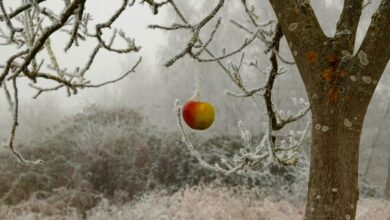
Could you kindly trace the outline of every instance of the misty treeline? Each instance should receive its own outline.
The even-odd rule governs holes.
[[[10,171],[5,177],[1,200],[13,205],[27,200],[44,198],[55,201],[57,196],[78,195],[60,205],[81,209],[83,214],[102,200],[96,192],[102,191],[104,196],[116,202],[124,202],[149,190],[164,189],[174,192],[185,186],[211,182],[216,179],[224,184],[241,185],[251,188],[255,185],[260,189],[258,197],[273,196],[278,200],[303,201],[306,191],[305,187],[307,179],[308,161],[299,161],[303,169],[293,167],[277,172],[263,186],[264,180],[253,177],[225,177],[202,169],[188,153],[180,140],[174,108],[174,100],[178,98],[184,101],[191,97],[194,87],[194,76],[199,75],[202,99],[213,103],[217,111],[216,123],[206,132],[194,135],[195,143],[203,147],[200,151],[206,155],[210,154],[209,161],[213,163],[213,155],[225,154],[232,157],[230,150],[241,144],[238,121],[242,121],[258,142],[267,129],[266,109],[260,98],[235,97],[227,95],[227,91],[239,91],[217,64],[213,63],[198,63],[190,59],[182,59],[169,68],[163,67],[164,63],[182,49],[176,45],[185,45],[189,33],[181,32],[165,32],[167,39],[156,54],[149,59],[157,59],[156,66],[148,65],[147,60],[139,66],[135,73],[121,81],[103,88],[85,92],[88,96],[67,98],[63,91],[44,95],[30,102],[31,94],[23,94],[20,112],[17,145],[28,158],[46,160],[49,168],[38,167],[30,168],[17,164],[6,150],[2,150],[3,168]],[[380,81],[365,121],[360,148],[360,185],[366,187],[361,192],[363,196],[380,196],[384,194],[389,165],[389,133],[390,113],[388,113],[390,75],[387,70]],[[240,3],[228,2],[219,14],[224,20],[209,48],[219,52],[239,47],[248,34],[235,26],[233,20],[246,24],[248,17],[236,8]],[[287,65],[288,71],[277,78],[273,90],[273,102],[278,109],[295,112],[300,109],[295,100],[308,99],[297,69],[294,65]],[[245,49],[245,56],[255,58],[244,63],[242,76],[250,88],[266,83],[267,76],[256,71],[254,64],[267,68],[270,64],[263,52],[267,49],[264,44],[256,43]],[[323,1],[313,1],[312,4],[325,32],[331,34],[338,18],[327,14],[342,10],[342,5],[336,3],[328,4]],[[190,5],[181,1],[176,1],[190,21],[197,21],[206,15],[210,6],[207,0]],[[5,99],[1,99],[0,137],[6,147],[13,118]],[[274,16],[270,6],[257,3],[255,15],[266,21]],[[377,2],[373,2],[364,12],[362,25],[368,26],[370,13],[374,12]],[[290,126],[286,130],[303,129],[310,117],[305,117]],[[293,60],[285,41],[281,41],[280,54],[288,60]],[[227,63],[239,61],[242,57],[238,54],[223,60]],[[303,154],[309,155],[310,135],[304,143]],[[167,17],[161,23],[173,23],[179,18]],[[74,108],[66,107],[64,103],[81,102]],[[214,25],[205,26],[206,34],[213,31]],[[51,186],[42,185],[48,180],[53,181]],[[56,192],[40,195],[38,191]],[[54,177],[61,172],[67,175]],[[164,167],[165,173],[156,167]],[[44,170],[45,175],[36,175]],[[104,173],[108,170],[116,171],[112,173]],[[176,162],[169,162],[174,157]],[[67,185],[60,185],[66,180]],[[72,195],[69,189],[75,190]],[[98,172],[97,176],[90,175]]]

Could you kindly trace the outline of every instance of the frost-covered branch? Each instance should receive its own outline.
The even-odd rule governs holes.
[[[26,3],[22,5],[17,8],[8,14],[8,18],[11,19],[15,17],[21,13],[31,8],[32,7],[31,3]],[[3,21],[5,19],[5,15],[0,15],[0,21]],[[47,0],[37,0],[34,2],[38,4],[45,1]]]
[[[37,93],[32,97],[35,99],[39,97],[42,93],[46,92],[55,91],[65,87],[69,88],[73,90],[74,94],[76,94],[78,89],[91,88],[97,88],[102,87],[106,85],[115,83],[123,79],[129,75],[130,74],[135,72],[137,67],[141,63],[142,59],[141,56],[139,59],[130,70],[127,71],[119,77],[115,79],[101,83],[97,84],[93,84],[92,85],[90,81],[78,82],[66,81],[62,79],[55,76],[50,75],[42,73],[39,73],[38,76],[44,78],[49,79],[55,81],[56,81],[61,84],[59,85],[54,87],[48,88],[44,88],[37,86],[33,84],[29,84],[29,86],[37,90]]]
[[[255,155],[247,149],[252,147],[248,146],[249,142],[244,140],[246,144],[246,150],[243,149],[237,153],[233,159],[231,159],[221,156],[220,163],[211,164],[203,158],[200,152],[196,150],[194,146],[188,137],[187,133],[185,132],[181,117],[181,104],[178,99],[175,104],[175,109],[178,121],[178,125],[182,136],[182,140],[188,149],[191,155],[196,158],[200,165],[207,169],[212,170],[216,172],[222,173],[225,175],[230,175],[234,173],[242,174],[248,171],[252,171],[249,168],[254,165],[265,159],[269,156],[269,152],[263,152],[263,154]],[[242,137],[244,139],[250,136],[249,132],[242,130],[246,137]],[[268,173],[266,171],[264,172],[255,172],[260,175]],[[239,126],[243,129],[245,127]]]
[[[279,63],[291,65],[295,63],[284,60],[279,53],[279,45],[283,35],[281,27],[277,24],[273,25],[274,30],[264,30],[265,27],[269,28],[274,22],[268,21],[263,24],[256,22],[252,22],[257,30],[253,31],[245,27],[238,22],[232,21],[234,25],[253,35],[251,41],[258,39],[268,48],[265,52],[271,64],[271,68],[267,71],[260,71],[267,75],[267,79],[264,85],[253,89],[248,88],[245,81],[241,78],[241,68],[244,63],[245,57],[243,52],[240,60],[237,65],[232,63],[228,66],[208,48],[209,42],[214,36],[219,24],[217,23],[206,43],[201,40],[195,40],[196,44],[209,56],[208,61],[217,63],[239,89],[241,93],[227,92],[228,94],[240,97],[249,97],[255,100],[255,95],[259,95],[263,98],[267,111],[267,116],[269,125],[268,129],[259,144],[255,146],[252,143],[250,132],[245,127],[241,120],[239,124],[242,134],[243,145],[233,158],[220,157],[221,162],[217,164],[211,164],[206,161],[190,141],[182,125],[180,112],[182,106],[178,100],[176,104],[176,111],[180,130],[185,144],[188,148],[190,152],[199,162],[203,167],[227,174],[245,172],[252,169],[259,164],[261,168],[265,168],[269,165],[275,163],[286,165],[295,165],[299,157],[299,150],[312,124],[309,122],[303,131],[291,132],[288,134],[283,134],[282,130],[288,124],[290,124],[304,117],[310,109],[308,102],[302,101],[304,109],[295,114],[289,113],[286,117],[274,108],[272,97],[273,86],[277,77],[282,73],[286,72],[287,69],[279,66]],[[249,66],[255,66],[257,70],[263,69],[257,64],[250,62]],[[182,13],[180,13],[181,22],[188,24]],[[199,57],[191,56],[198,62],[203,62]],[[199,35],[200,30],[194,30],[196,36]]]
[[[127,48],[121,49],[115,49],[113,48],[102,39],[102,30],[106,28],[111,28],[112,25],[125,10],[128,4],[129,4],[129,0],[123,0],[123,2],[121,6],[105,23],[97,24],[96,27],[96,37],[102,46],[107,50],[113,52],[119,53],[123,53],[138,52],[140,49],[140,47],[136,46],[134,40],[127,37],[123,31],[119,31],[118,33],[121,38],[127,42],[128,46]],[[133,0],[130,5],[134,5],[134,1]],[[115,31],[114,35],[114,37],[116,33]]]
[[[141,3],[146,3],[150,6],[152,10],[154,15],[158,14],[158,12],[159,8],[164,6],[169,3],[170,3],[170,0],[165,1],[161,2],[157,2],[153,0],[142,0]]]
[[[177,14],[182,20],[186,25],[190,25],[191,26],[191,28],[188,28],[194,33],[186,45],[184,50],[165,63],[165,66],[169,66],[173,65],[176,61],[183,57],[187,54],[195,58],[197,58],[197,53],[192,51],[194,47],[198,42],[202,45],[204,44],[199,40],[199,35],[201,30],[209,21],[213,19],[225,3],[225,0],[219,0],[218,4],[215,7],[209,14],[198,23],[194,25],[189,24],[186,19],[184,19],[183,15],[180,11],[175,4],[173,0],[169,1],[174,8]],[[218,29],[218,23],[221,21],[219,21],[216,26]],[[234,51],[233,54],[235,54]],[[210,41],[212,40],[211,38]],[[219,58],[222,59],[224,58]]]
[[[243,174],[250,172],[262,175],[268,173],[266,169],[268,166],[274,162],[272,155],[274,154],[278,156],[278,161],[282,161],[284,165],[293,165],[297,162],[299,155],[299,149],[302,145],[311,125],[310,122],[303,131],[296,132],[296,136],[289,135],[288,137],[280,136],[284,138],[278,144],[274,151],[266,141],[269,134],[265,135],[257,146],[253,146],[250,132],[245,127],[243,123],[239,120],[239,127],[241,130],[241,136],[243,143],[243,147],[238,151],[236,153],[233,158],[226,158],[225,156],[219,155],[219,163],[212,164],[202,157],[202,154],[195,148],[184,128],[181,117],[181,110],[182,108],[181,103],[178,99],[175,104],[175,109],[179,127],[182,137],[182,141],[186,146],[190,153],[204,168],[228,175],[230,175],[234,173]],[[261,172],[253,170],[253,166],[260,166],[264,168]],[[298,140],[294,139],[298,136]]]
[[[69,96],[76,93],[79,89],[100,87],[120,81],[136,70],[141,61],[141,58],[122,75],[112,80],[93,85],[86,77],[98,54],[104,50],[118,54],[127,54],[140,51],[140,47],[136,46],[134,40],[129,37],[122,31],[114,28],[111,38],[106,42],[103,38],[103,31],[111,28],[119,17],[130,7],[134,5],[135,0],[123,0],[122,4],[104,22],[88,25],[93,21],[92,17],[85,9],[86,0],[80,0],[64,1],[62,10],[58,12],[42,5],[45,0],[21,0],[19,5],[14,10],[6,5],[6,1],[0,0],[0,47],[5,46],[15,48],[12,55],[1,60],[0,67],[0,84],[6,95],[10,108],[13,112],[13,124],[9,141],[9,147],[13,153],[22,163],[37,163],[26,159],[15,149],[14,143],[18,122],[19,102],[18,87],[20,78],[26,78],[32,82],[28,84],[38,92],[32,97],[36,98],[43,93],[58,90],[64,88]],[[92,49],[83,66],[74,66],[72,70],[65,68],[58,58],[59,51],[53,50],[51,40],[54,33],[60,33],[69,35],[69,40],[64,44],[65,54],[73,48],[80,46],[81,41],[94,41],[98,44]],[[117,36],[121,38],[127,43],[127,47],[122,49],[114,48]],[[39,85],[39,78],[56,83],[49,88]],[[8,84],[12,84],[13,91],[8,91]]]
[[[9,147],[14,155],[23,163],[32,164],[36,165],[42,163],[45,162],[39,159],[34,161],[25,159],[22,154],[15,149],[14,142],[15,139],[17,126],[19,125],[18,120],[19,104],[18,93],[17,80],[15,79],[12,80],[12,85],[14,90],[14,94],[13,111],[13,122],[11,130],[10,138],[9,143]]]

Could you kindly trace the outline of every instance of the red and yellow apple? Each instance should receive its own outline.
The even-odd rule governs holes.
[[[183,109],[182,113],[184,120],[189,127],[196,130],[204,130],[210,127],[212,124],[214,120],[215,116],[215,112],[213,107],[210,103],[197,101],[187,101],[183,107]]]

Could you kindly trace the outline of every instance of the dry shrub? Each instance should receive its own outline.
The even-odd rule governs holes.
[[[8,206],[2,206],[0,213],[0,219],[39,219],[43,218],[48,219],[79,219],[86,216],[86,212],[82,210],[88,210],[96,206],[101,199],[102,198],[88,191],[70,189],[62,188],[55,189],[50,193],[43,191],[37,191],[32,194],[28,200],[23,201],[16,205]]]
[[[390,220],[390,201],[383,200],[379,199],[371,199],[367,198],[359,201],[357,212],[357,219],[360,220]]]
[[[117,108],[108,109],[97,106],[92,106],[85,109],[80,113],[64,119],[62,123],[42,132],[41,136],[26,144],[18,146],[27,158],[41,158],[47,162],[41,166],[27,166],[18,164],[17,160],[9,155],[9,151],[0,152],[0,168],[2,172],[0,179],[0,199],[10,205],[15,205],[28,199],[36,191],[52,192],[56,188],[65,187],[69,189],[79,190],[81,183],[88,183],[91,194],[101,194],[110,199],[119,202],[126,202],[139,195],[150,190],[163,189],[173,193],[186,185],[196,185],[202,182],[208,183],[218,179],[220,183],[232,186],[242,185],[263,188],[263,194],[280,190],[282,186],[289,185],[293,182],[297,182],[296,179],[284,176],[289,172],[284,172],[280,175],[275,175],[259,178],[236,176],[225,177],[202,168],[183,145],[178,134],[165,132],[146,123],[141,114],[131,109]],[[201,150],[209,162],[218,162],[216,155],[224,154],[230,158],[241,145],[240,138],[234,137],[222,136],[203,141]],[[82,212],[88,206],[81,206]]]
[[[16,205],[22,201],[28,200],[35,192],[42,191],[53,195],[55,189],[64,188],[82,192],[86,190],[90,195],[97,195],[101,194],[112,201],[120,203],[126,202],[150,190],[166,190],[173,193],[186,185],[196,185],[201,182],[211,182],[220,177],[223,183],[227,183],[231,185],[243,185],[242,178],[231,177],[223,179],[218,175],[199,166],[195,159],[189,155],[188,150],[182,145],[179,134],[162,131],[144,122],[142,114],[130,109],[116,108],[107,109],[97,106],[92,106],[71,117],[64,119],[62,123],[42,132],[41,136],[26,144],[17,146],[29,158],[40,158],[46,161],[45,165],[37,166],[28,166],[19,164],[16,159],[10,155],[8,150],[1,150],[0,155],[0,169],[2,173],[0,180],[0,201],[10,205]],[[232,141],[228,138],[224,138],[225,141],[210,141],[214,145],[218,143],[228,149],[233,145],[237,145],[236,141]],[[77,208],[83,213],[92,206],[80,204]],[[206,141],[205,148],[209,146]]]
[[[129,203],[120,207],[116,207],[110,206],[105,203],[93,209],[88,218],[98,220],[109,219],[126,220],[124,219],[143,220],[168,220],[172,219],[189,220],[212,220],[216,219],[227,220],[245,219],[246,220],[274,220],[297,219],[302,218],[302,210],[295,207],[286,201],[274,202],[270,199],[266,199],[261,201],[256,199],[252,190],[240,188],[231,189],[227,188],[207,187],[202,186],[200,187],[191,187],[185,188],[171,195],[158,192],[146,195],[137,202],[133,204]]]
[[[30,220],[40,219],[51,220],[63,220],[82,219],[83,215],[80,212],[78,208],[72,206],[73,199],[77,200],[82,196],[69,192],[66,196],[60,189],[57,195],[51,196],[45,199],[38,199],[37,193],[32,196],[26,201],[21,201],[18,205],[12,206],[1,206],[0,213],[0,219]],[[72,195],[76,198],[69,199]],[[65,196],[65,199],[58,197]]]
[[[131,109],[104,109],[95,105],[72,117],[64,119],[62,123],[42,132],[41,136],[33,140],[27,145],[18,145],[23,154],[30,158],[40,158],[47,162],[39,166],[31,166],[19,164],[17,160],[6,151],[0,153],[0,167],[2,174],[0,181],[0,201],[12,206],[27,200],[36,192],[41,191],[53,195],[59,194],[54,189],[63,188],[76,191],[80,194],[87,193],[91,195],[102,193],[107,194],[112,193],[116,188],[121,189],[118,185],[131,175],[122,171],[129,170],[134,171],[130,155],[135,155],[138,148],[145,145],[147,139],[142,136],[143,129],[142,124],[143,116]],[[89,202],[82,201],[73,205],[83,212],[94,206]],[[57,199],[66,201],[65,196]]]
[[[61,189],[57,190],[55,196],[51,196],[45,199],[38,199],[35,195],[27,201],[22,202],[16,206],[8,207],[2,206],[0,209],[0,219],[33,220],[33,219],[52,220],[76,220],[80,219],[101,220],[105,220],[109,219],[116,220],[170,220],[174,219],[181,220],[269,220],[298,220],[303,218],[304,210],[302,205],[298,206],[287,201],[277,201],[273,198],[258,199],[254,190],[236,187],[234,188],[226,188],[211,186],[197,186],[184,188],[174,194],[170,194],[165,191],[158,191],[144,195],[137,200],[120,205],[113,204],[108,198],[100,198],[100,203],[84,215],[71,205],[69,198],[77,197],[77,192],[71,190]],[[390,219],[390,202],[378,199],[363,199],[358,205],[357,220],[386,220]]]
[[[184,220],[215,220],[219,219],[224,220],[296,220],[303,219],[304,209],[302,205],[297,206],[286,201],[276,201],[272,198],[266,198],[262,200],[258,200],[254,195],[253,189],[234,188],[198,187],[189,187],[181,190],[172,195],[167,195],[164,193],[158,192],[146,195],[136,203],[129,203],[119,207],[110,205],[105,201],[91,211],[89,215],[89,219],[100,220],[107,219],[124,220],[128,219],[137,220],[169,220],[173,219]],[[357,220],[390,220],[390,202],[378,199],[364,199],[359,202],[358,207]]]
[[[120,219],[230,219],[288,219],[288,217],[302,215],[302,210],[294,208],[293,204],[297,207],[303,207],[306,185],[306,174],[294,168],[290,169],[272,168],[269,175],[258,178],[237,176],[225,177],[202,168],[183,145],[178,134],[165,132],[151,126],[143,121],[142,115],[130,109],[106,109],[96,106],[92,106],[81,113],[66,119],[61,124],[44,131],[40,137],[26,145],[18,146],[29,158],[43,158],[47,163],[41,166],[27,166],[19,164],[6,149],[0,149],[0,200],[2,207],[0,219],[76,219],[87,216],[87,210],[94,209],[89,214],[91,219]],[[216,155],[224,154],[230,158],[241,144],[239,137],[221,136],[204,141],[199,149],[208,161],[218,162]],[[209,183],[215,181],[232,189],[212,187],[190,187],[203,183]],[[252,189],[246,190],[233,186],[244,186]],[[372,211],[372,204],[362,205]],[[383,207],[378,204],[381,210],[389,206],[386,202]],[[140,197],[137,203],[128,202]],[[142,196],[146,192],[159,192]],[[368,215],[369,211],[359,215],[363,216]]]

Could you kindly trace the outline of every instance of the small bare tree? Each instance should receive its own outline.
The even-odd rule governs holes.
[[[338,22],[335,35],[330,37],[325,35],[312,8],[310,1],[304,0],[289,1],[275,0],[269,0],[279,24],[273,34],[274,39],[278,38],[283,33],[294,58],[309,97],[312,116],[312,139],[309,183],[305,219],[309,220],[334,219],[355,219],[358,196],[358,160],[360,139],[364,120],[370,100],[390,58],[390,49],[388,45],[390,41],[390,2],[386,0],[381,0],[378,8],[374,14],[361,46],[355,49],[355,43],[359,21],[363,10],[370,1],[364,4],[364,0],[346,0]],[[239,53],[256,39],[261,38],[269,44],[267,53],[271,53],[271,62],[273,66],[272,55],[278,56],[278,40],[267,40],[267,33],[263,29],[267,22],[263,24],[258,23],[254,7],[248,6],[247,1],[242,0],[244,12],[248,14],[254,30],[243,27],[252,35],[243,42],[242,46],[232,51],[217,55],[208,49],[221,20],[215,18],[226,1],[219,0],[210,13],[197,23],[189,23],[184,15],[173,0],[168,0],[166,4],[173,7],[181,22],[168,26],[154,25],[150,27],[166,30],[187,30],[193,33],[188,42],[180,52],[166,63],[168,67],[187,55],[199,62],[216,62],[222,68],[226,68],[228,75],[243,91],[243,95],[249,96],[253,93],[264,91],[264,98],[271,96],[272,75],[278,75],[278,70],[274,68],[270,73],[271,83],[257,89],[247,90],[240,80],[239,69],[234,66],[230,68],[223,65],[222,60]],[[272,141],[276,139],[274,132],[279,123],[277,115],[272,118],[273,110],[272,105],[267,107],[270,120],[269,143],[272,148]],[[268,157],[267,153],[256,155],[250,154],[244,151],[236,161],[261,161],[264,157]],[[204,40],[200,39],[200,34],[206,25],[217,19],[214,31],[211,32],[209,39]],[[225,162],[228,171],[239,171],[244,166],[232,166]],[[184,138],[194,155],[200,160],[200,156],[194,151],[193,147],[184,134]],[[275,149],[270,150],[272,158],[279,162]]]
[[[264,168],[273,163],[277,162],[283,165],[295,165],[299,157],[299,150],[305,137],[309,130],[311,124],[309,122],[305,129],[297,132],[291,131],[287,135],[281,132],[283,128],[305,116],[309,109],[309,104],[302,99],[298,102],[303,105],[304,109],[295,114],[289,112],[287,116],[282,111],[278,111],[275,106],[272,99],[272,91],[276,78],[288,70],[279,66],[279,62],[289,65],[294,65],[294,62],[288,62],[279,55],[279,46],[282,35],[280,27],[277,23],[271,21],[259,26],[259,30],[263,31],[263,37],[257,39],[271,47],[267,49],[268,57],[271,67],[266,70],[254,62],[245,59],[245,55],[243,52],[238,64],[230,63],[225,65],[222,59],[216,59],[219,65],[240,91],[240,93],[227,91],[227,94],[237,97],[245,97],[252,98],[257,103],[258,96],[262,98],[266,108],[269,127],[259,144],[255,146],[252,145],[251,134],[245,127],[242,121],[239,121],[239,125],[243,142],[243,148],[238,152],[234,158],[221,158],[221,164],[212,165],[207,163],[196,150],[190,141],[183,127],[180,114],[181,112],[181,106],[180,101],[176,101],[176,111],[180,129],[183,136],[183,140],[192,154],[196,157],[201,164],[210,169],[221,172],[227,175],[237,172],[247,171],[250,168],[262,163]],[[257,88],[248,88],[247,84],[242,77],[241,70],[244,63],[248,63],[253,69],[261,74],[265,73],[267,76],[267,80],[265,84]],[[236,26],[245,31],[249,30],[236,21],[230,21]],[[220,21],[218,19],[214,32],[218,27]],[[271,29],[265,32],[266,27]]]
[[[227,91],[226,94],[236,97],[253,99],[257,106],[261,98],[266,108],[266,116],[269,127],[258,144],[253,145],[250,131],[246,129],[242,121],[238,123],[241,133],[243,144],[242,148],[230,159],[220,154],[220,162],[215,164],[208,162],[191,142],[183,126],[181,116],[181,104],[179,100],[176,101],[176,110],[179,127],[185,144],[191,153],[205,168],[228,175],[236,173],[244,175],[251,173],[259,175],[269,174],[268,169],[271,165],[296,165],[300,157],[306,157],[299,151],[311,125],[310,121],[302,131],[292,131],[285,133],[284,128],[304,117],[310,110],[309,103],[302,99],[295,99],[295,104],[303,105],[303,109],[294,114],[289,111],[286,115],[283,111],[277,110],[273,100],[273,92],[274,84],[278,76],[285,74],[289,69],[285,67],[296,64],[291,61],[287,61],[280,53],[280,45],[283,35],[280,25],[274,20],[258,23],[247,2],[243,0],[242,5],[245,9],[245,13],[249,21],[249,26],[235,20],[229,20],[232,25],[250,36],[244,40],[240,47],[230,52],[218,56],[208,47],[213,43],[216,34],[222,23],[222,19],[218,18],[208,38],[204,39],[200,38],[201,25],[208,23],[207,19],[212,19],[223,4],[223,1],[198,24],[190,24],[184,14],[173,1],[170,1],[181,23],[169,26],[155,25],[149,25],[150,28],[172,31],[179,29],[184,29],[193,33],[192,37],[185,50],[164,64],[169,66],[188,53],[197,62],[215,62],[240,91],[238,92]],[[246,57],[244,51],[248,46],[253,46],[257,41],[265,45],[264,57],[259,58],[269,60],[270,68],[260,66],[256,59]],[[267,77],[266,82],[262,86],[255,88],[249,88],[248,84],[242,76],[243,68],[246,64],[254,71]],[[226,62],[227,58],[231,58],[237,54],[241,54],[236,62]],[[194,96],[199,94],[199,85],[195,85]],[[262,167],[261,171],[252,169]]]
[[[103,50],[119,54],[127,54],[140,51],[140,47],[136,46],[134,40],[130,38],[121,30],[114,29],[109,40],[105,40],[104,33],[108,31],[114,23],[125,11],[127,7],[132,7],[135,1],[123,0],[119,8],[113,12],[107,21],[93,24],[92,15],[86,12],[85,8],[86,0],[63,0],[62,9],[59,13],[53,12],[50,8],[42,6],[45,0],[21,0],[14,9],[7,6],[4,1],[0,0],[0,46],[14,48],[15,53],[6,59],[5,63],[0,66],[0,86],[4,91],[9,104],[13,110],[13,123],[8,146],[21,162],[34,164],[41,163],[41,160],[33,161],[25,159],[14,147],[15,136],[18,123],[19,101],[18,88],[20,83],[19,79],[26,78],[31,81],[30,86],[37,91],[32,98],[36,98],[46,92],[64,89],[69,96],[77,94],[78,89],[99,87],[119,81],[135,71],[140,62],[141,58],[127,71],[118,78],[98,84],[94,84],[87,79],[87,74],[99,52]],[[90,55],[86,59],[84,66],[75,66],[73,70],[69,70],[61,65],[60,61],[57,57],[57,52],[53,48],[51,42],[51,36],[59,32],[67,34],[69,39],[64,46],[64,52],[68,51],[85,41],[95,41],[96,46],[91,51]],[[114,48],[115,41],[119,36],[128,45],[124,48]],[[57,84],[50,87],[44,87],[39,79],[45,79]]]

